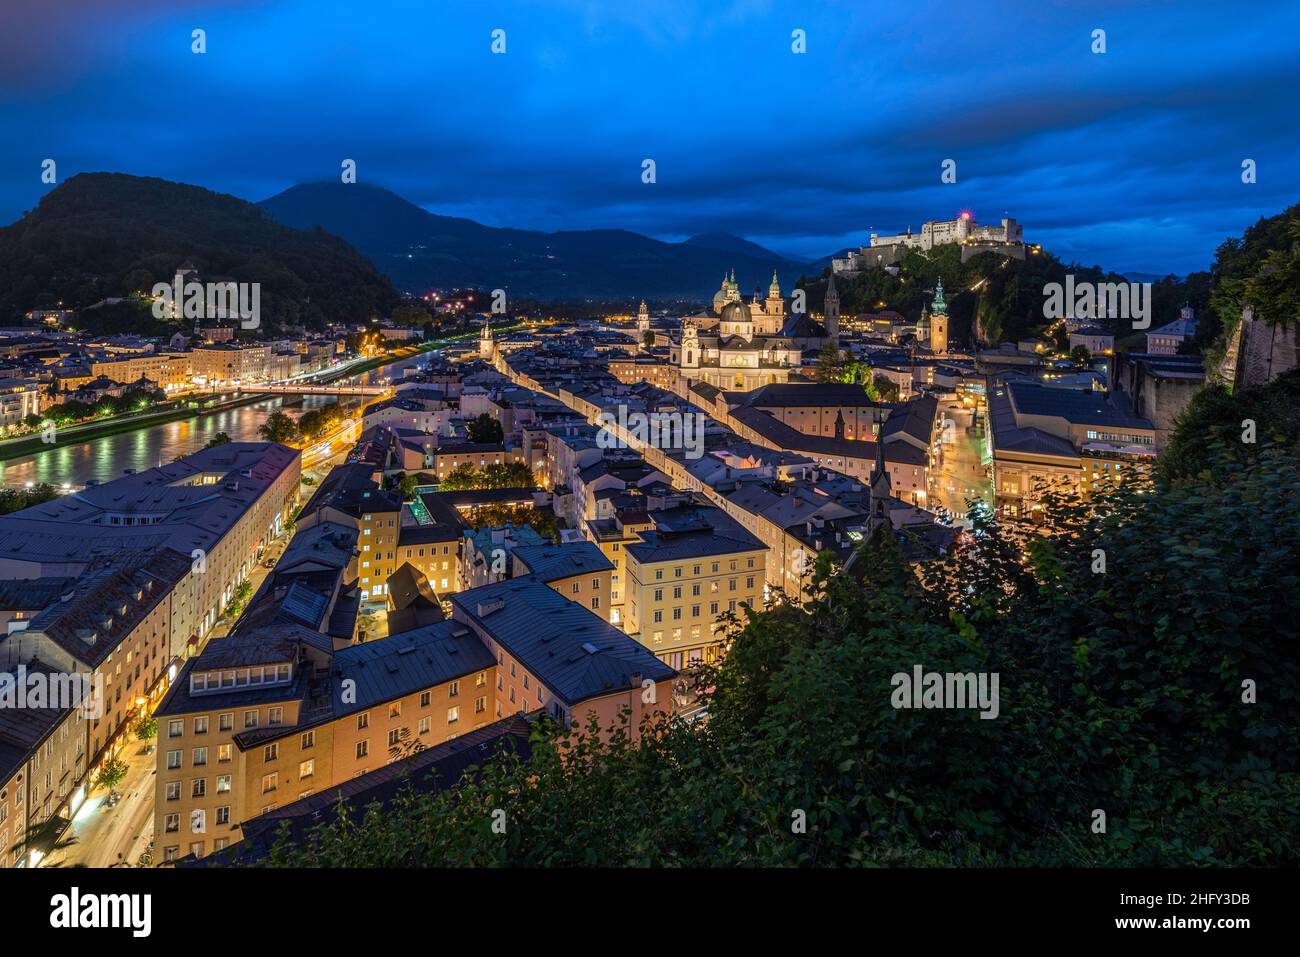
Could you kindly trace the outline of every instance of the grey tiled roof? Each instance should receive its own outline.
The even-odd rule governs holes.
[[[572,543],[519,546],[512,551],[515,559],[522,563],[528,572],[544,582],[550,582],[578,575],[613,570],[614,566],[595,544],[585,541]]]
[[[677,673],[628,636],[579,604],[573,603],[533,576],[525,576],[451,595],[453,606],[481,627],[568,707],[590,698],[637,688],[645,677],[657,682],[673,678]]]
[[[331,669],[332,708],[334,717],[364,710],[381,703],[490,668],[497,662],[476,635],[453,622],[444,621],[412,631],[350,646],[335,652]],[[344,682],[354,680],[353,691],[348,702],[344,700]]]

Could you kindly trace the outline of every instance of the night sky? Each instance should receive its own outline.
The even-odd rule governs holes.
[[[60,180],[82,171],[109,170],[164,177],[260,200],[298,182],[337,178],[342,158],[356,159],[360,181],[388,187],[434,212],[465,216],[487,224],[546,230],[619,226],[672,241],[703,232],[732,232],[804,260],[967,209],[982,223],[1010,214],[1023,222],[1026,237],[1064,258],[1121,271],[1182,272],[1206,267],[1220,241],[1299,199],[1300,5],[1201,3],[928,3],[629,0],[496,3],[487,0],[220,2],[189,0],[1,0],[0,22],[0,222],[11,222],[52,187],[40,183],[41,160],[56,158]],[[207,54],[191,53],[191,29],[207,30]],[[958,183],[941,185],[940,164],[956,159]],[[1245,157],[1258,161],[1258,183],[1240,182]],[[1091,53],[1092,29],[1106,29],[1107,53]],[[657,161],[657,183],[640,182],[644,158]],[[489,51],[494,28],[506,30],[506,54]],[[790,52],[794,29],[806,30],[807,53]]]

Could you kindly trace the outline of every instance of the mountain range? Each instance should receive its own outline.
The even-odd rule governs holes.
[[[774,269],[786,294],[802,275],[818,275],[822,268],[796,261],[744,239],[725,233],[704,234],[673,244],[625,230],[607,229],[546,232],[486,226],[469,219],[433,214],[386,189],[358,184],[311,183],[295,186],[259,203],[278,222],[304,231],[319,228],[346,239],[404,291],[421,295],[435,288],[472,287],[504,290],[514,296],[554,299],[709,298],[733,268],[743,295],[760,286],[765,296]]]

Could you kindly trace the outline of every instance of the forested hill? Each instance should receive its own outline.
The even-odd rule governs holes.
[[[115,173],[90,173],[74,176],[50,191],[36,208],[0,231],[0,323],[11,324],[32,308],[85,308],[103,300],[149,291],[155,282],[170,282],[178,265],[190,259],[204,277],[261,283],[261,318],[264,329],[301,322],[315,328],[331,321],[355,321],[389,313],[399,298],[389,281],[345,241],[322,230],[302,231],[277,223],[254,203],[193,186]]]

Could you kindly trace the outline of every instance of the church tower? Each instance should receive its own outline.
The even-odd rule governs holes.
[[[682,324],[681,359],[681,366],[685,369],[699,369],[701,357],[696,321],[687,317]]]
[[[867,531],[868,537],[872,536],[879,530],[886,534],[893,532],[889,516],[890,501],[892,497],[892,486],[884,458],[884,442],[878,434],[876,441],[876,459],[870,482],[870,501]]]
[[[645,340],[645,336],[649,332],[650,328],[647,306],[644,300],[640,303],[637,320],[638,345],[643,344]]]
[[[931,352],[937,354],[946,354],[948,350],[948,317],[946,305],[943,294],[943,288],[941,278],[937,285],[935,296],[931,309],[929,347]]]
[[[823,310],[827,334],[832,343],[838,346],[840,311],[840,302],[834,279],[834,275],[832,271],[824,301],[824,306]]]
[[[480,358],[486,361],[492,361],[495,349],[490,322],[485,322],[481,335],[480,342]]]

